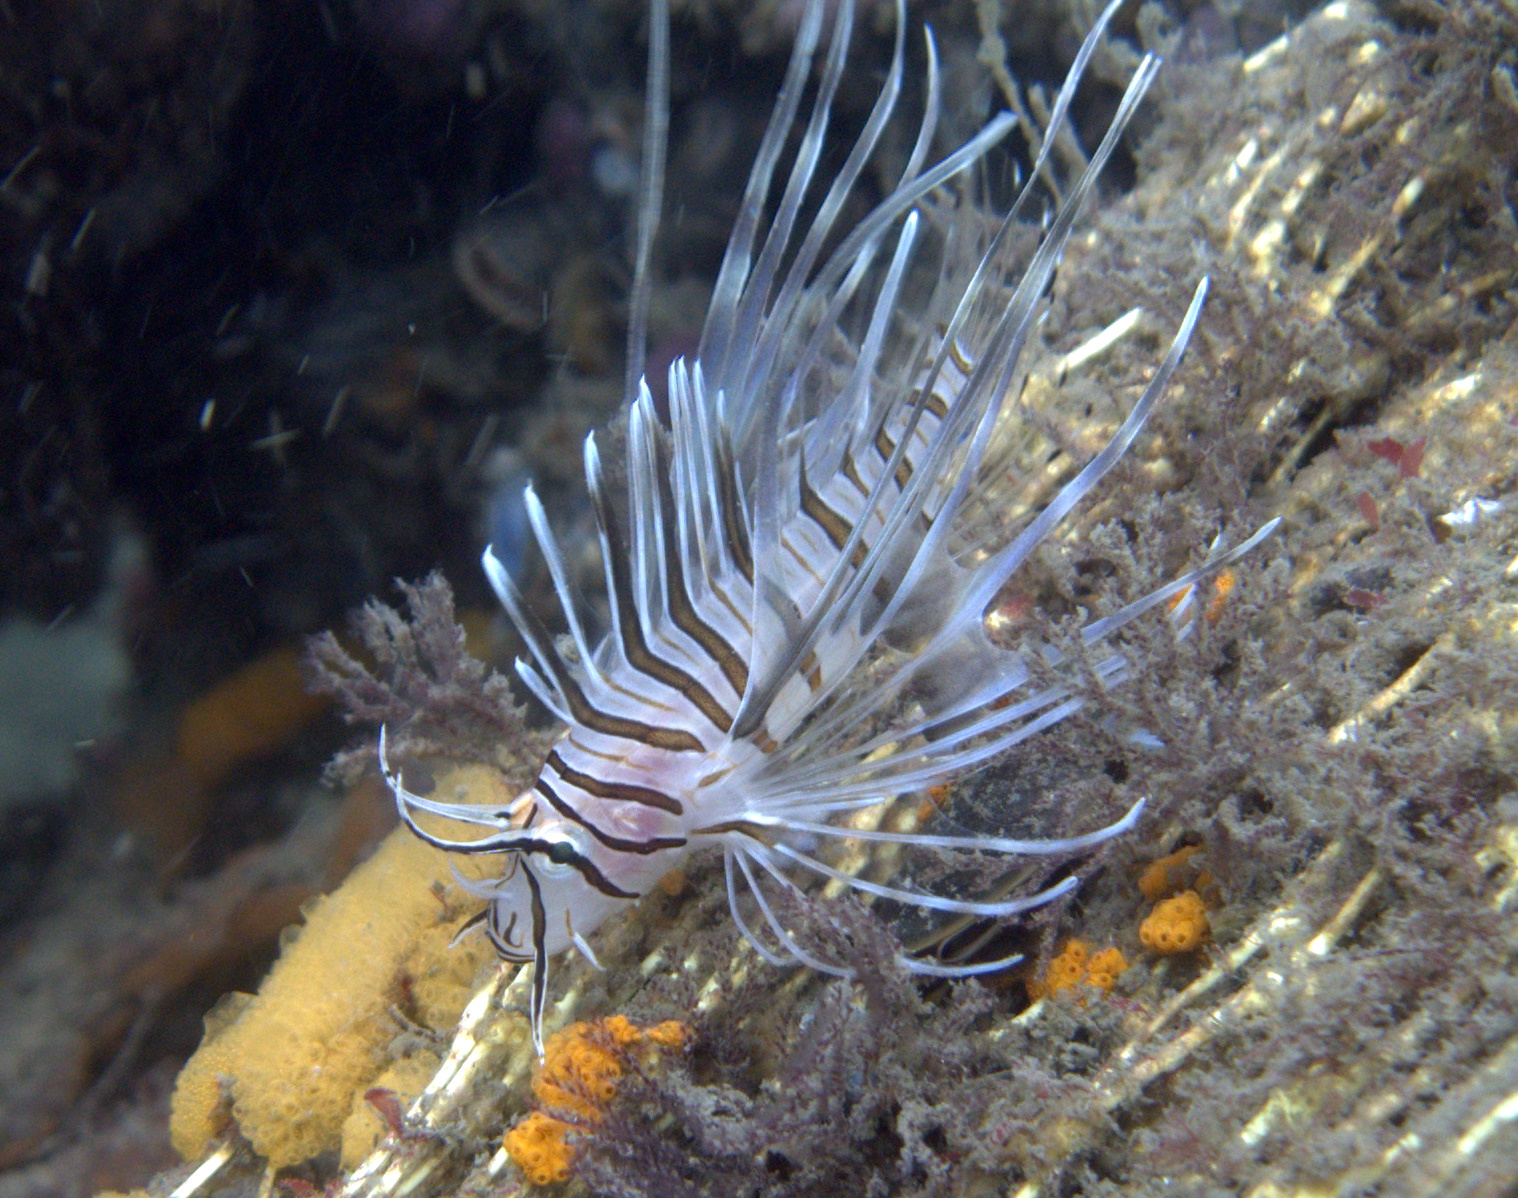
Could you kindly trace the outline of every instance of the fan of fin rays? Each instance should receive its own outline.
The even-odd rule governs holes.
[[[902,85],[905,13],[899,0],[892,66],[862,131],[802,232],[797,226],[817,168],[851,33],[852,3],[838,3],[812,104],[779,199],[769,202],[821,41],[825,4],[809,0],[774,112],[760,146],[718,279],[696,360],[671,367],[666,423],[641,378],[650,250],[662,185],[668,43],[667,0],[654,0],[643,207],[630,329],[626,512],[610,501],[594,436],[585,441],[585,472],[599,531],[613,630],[592,647],[543,508],[529,487],[526,508],[555,587],[575,652],[561,652],[489,550],[486,571],[537,663],[517,662],[522,681],[569,725],[586,694],[608,697],[635,649],[726,680],[738,700],[704,713],[732,746],[759,745],[763,752],[732,753],[732,771],[705,825],[687,831],[723,843],[729,901],[738,926],[764,959],[845,975],[849,971],[804,949],[766,896],[766,885],[793,888],[796,869],[925,910],[975,918],[1015,915],[1069,892],[1078,879],[1001,901],[959,899],[871,881],[834,868],[814,848],[823,837],[1014,856],[1078,855],[1133,826],[1143,800],[1116,822],[1081,836],[1039,840],[854,829],[832,819],[972,770],[1073,713],[1085,702],[1066,686],[1037,685],[1023,655],[990,644],[983,616],[1008,579],[1126,452],[1170,382],[1202,309],[1205,279],[1148,386],[1108,444],[1007,544],[966,553],[959,519],[1036,317],[1075,220],[1159,66],[1144,57],[1089,165],[1069,187],[1025,262],[1007,261],[1081,77],[1121,0],[1110,2],[1084,42],[1054,103],[1046,136],[1022,188],[968,280],[944,268],[923,313],[910,318],[901,307],[923,220],[917,209],[951,178],[976,164],[1015,124],[1005,112],[938,164],[925,168],[940,113],[940,76],[930,32],[925,114],[900,182],[868,216],[846,232],[837,223],[891,116]],[[1242,544],[1083,629],[1087,646],[1187,591],[1203,576],[1246,553],[1275,528],[1273,520]],[[1016,958],[951,966],[903,956],[914,972],[955,977],[1004,968]],[[777,948],[744,921],[737,879],[752,893]],[[1093,663],[1099,682],[1120,682],[1127,662],[1113,651]]]

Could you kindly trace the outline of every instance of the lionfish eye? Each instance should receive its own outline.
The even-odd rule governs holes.
[[[573,844],[567,841],[558,841],[551,845],[546,854],[549,861],[554,864],[562,866],[573,864],[578,859],[578,854]]]

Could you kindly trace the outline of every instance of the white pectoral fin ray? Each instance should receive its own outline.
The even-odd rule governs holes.
[[[1132,805],[1122,818],[1096,832],[1070,838],[1028,840],[989,836],[948,836],[919,833],[856,829],[829,824],[779,817],[753,821],[757,826],[777,828],[787,832],[860,841],[962,851],[973,851],[1022,856],[1068,856],[1088,851],[1133,828],[1146,804],[1142,799]]]
[[[993,918],[1019,913],[1067,895],[1078,885],[1078,880],[1070,876],[1038,893],[1006,902],[971,902],[947,899],[919,891],[879,885],[839,871],[796,850],[748,843],[727,846],[725,864],[728,899],[735,922],[745,939],[761,958],[773,965],[800,964],[825,974],[848,978],[854,971],[844,963],[827,960],[803,946],[775,909],[765,892],[765,879],[783,892],[801,893],[795,882],[786,874],[781,861],[790,861],[872,896],[947,913]],[[945,964],[897,952],[896,962],[911,974],[944,978],[963,978],[1002,971],[1023,959],[1020,953],[972,963]],[[779,950],[767,944],[745,918],[735,878],[734,863]]]
[[[1087,642],[1091,643],[1177,596],[1208,576],[1241,559],[1274,533],[1281,522],[1282,517],[1273,517],[1243,542],[1229,550],[1213,556],[1203,565],[1178,577],[1150,594],[1087,626],[1082,633]]]

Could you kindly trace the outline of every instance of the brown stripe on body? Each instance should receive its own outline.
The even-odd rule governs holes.
[[[574,736],[572,731],[565,734],[561,739],[567,742],[578,752],[620,765],[626,762],[626,754],[606,752],[593,749],[581,743]]]
[[[851,450],[846,450],[844,454],[841,467],[843,475],[853,484],[863,498],[868,498],[871,492],[870,488],[866,486],[859,472]]]
[[[717,666],[737,696],[742,697],[747,686],[748,670],[746,662],[718,631],[703,621],[691,602],[682,579],[671,579],[668,589],[670,597],[670,614],[677,627],[697,642]]]
[[[824,584],[824,579],[815,571],[806,555],[796,548],[784,534],[780,538],[780,544],[782,548],[791,554],[800,568],[807,572],[820,588]]]
[[[739,624],[747,636],[752,637],[753,630],[748,617],[739,611],[736,606],[721,587],[708,576],[707,581],[709,590],[734,618]]]
[[[683,847],[687,842],[684,837],[652,837],[646,840],[633,840],[608,834],[579,813],[540,777],[535,788],[561,816],[585,828],[601,843],[618,851],[636,854],[651,854],[665,849]]]
[[[544,763],[567,782],[598,798],[632,803],[661,810],[674,815],[683,815],[683,804],[676,798],[656,789],[628,783],[610,782],[576,770],[566,764],[555,749],[550,752]]]
[[[638,741],[651,747],[678,752],[705,752],[705,745],[691,733],[683,729],[658,727],[627,718],[602,712],[588,701],[578,683],[567,672],[556,677],[569,709],[569,713],[576,723],[609,736]]]
[[[667,601],[671,618],[677,627],[698,644],[723,674],[736,695],[741,698],[746,688],[748,676],[747,664],[719,632],[703,620],[691,601],[683,551],[679,544],[679,528],[667,519],[664,557]],[[670,482],[671,468],[663,438],[656,435],[654,439],[655,480],[660,489],[663,513],[675,512],[676,507]]]
[[[912,406],[914,407],[921,401],[924,410],[941,421],[946,417],[949,411],[949,404],[935,391],[929,391],[924,399],[919,389],[912,393]]]
[[[670,615],[675,625],[697,643],[719,669],[737,696],[741,698],[745,691],[748,679],[748,664],[717,630],[703,620],[690,599],[683,567],[677,560],[678,554],[666,553],[667,592]]]
[[[874,443],[877,452],[881,457],[883,466],[889,462],[891,455],[895,452],[897,442],[888,436],[883,424],[877,432]],[[908,455],[904,454],[895,472],[895,480],[899,489],[905,490],[910,480],[914,468]]]
[[[731,820],[693,830],[695,835],[718,835],[734,832],[742,833],[761,843],[773,844],[774,830],[762,825],[755,825],[743,820]]]
[[[662,702],[646,693],[641,693],[629,687],[616,682],[613,676],[607,676],[604,680],[607,689],[644,707],[653,708],[662,713],[667,713],[672,716],[678,713],[678,708],[674,705]]]
[[[690,732],[678,728],[658,727],[625,717],[603,712],[589,702],[578,680],[557,652],[547,652],[543,661],[565,702],[571,720],[609,736],[639,741],[652,747],[678,752],[705,752],[704,744]],[[524,632],[539,644],[551,644],[548,633],[530,612],[523,611],[522,616],[527,622]],[[593,500],[598,504],[598,518],[605,503],[593,489]]]

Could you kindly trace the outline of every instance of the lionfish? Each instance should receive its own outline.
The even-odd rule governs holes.
[[[903,83],[905,10],[898,0],[894,53],[882,89],[843,164],[803,221],[851,38],[852,0],[833,5],[826,53],[782,190],[770,204],[823,36],[825,0],[809,1],[725,251],[696,356],[670,366],[665,412],[642,377],[650,246],[658,217],[667,122],[668,0],[654,2],[643,191],[629,334],[625,505],[613,501],[594,434],[584,441],[584,466],[609,596],[610,630],[594,644],[542,505],[529,485],[524,504],[561,607],[568,637],[550,634],[490,548],[482,566],[533,659],[515,662],[521,681],[565,727],[531,788],[502,808],[433,801],[407,790],[379,741],[380,764],[404,819],[422,839],[453,852],[505,856],[480,919],[501,957],[533,966],[529,1022],[540,1056],[549,959],[572,945],[596,963],[585,936],[704,846],[721,846],[733,920],[761,958],[848,976],[848,967],[807,950],[771,900],[804,873],[928,912],[983,918],[1013,917],[1068,893],[1077,878],[994,902],[881,883],[837,869],[818,848],[832,838],[1009,856],[1079,854],[1133,826],[1143,800],[1116,822],[1081,835],[1043,840],[847,828],[834,819],[977,768],[1075,712],[1085,701],[1072,687],[1036,682],[1027,654],[992,644],[983,618],[1010,578],[1127,451],[1169,384],[1198,319],[1207,285],[1202,280],[1162,362],[1112,439],[1005,545],[972,536],[966,511],[1002,407],[1025,375],[1022,352],[1077,216],[1159,67],[1153,54],[1141,60],[1098,147],[1044,222],[1023,262],[1012,251],[1030,208],[1080,79],[1121,0],[1112,0],[1085,39],[1050,111],[1047,134],[1001,225],[966,254],[951,220],[931,295],[914,303],[912,266],[934,193],[979,162],[1017,123],[1004,112],[941,161],[926,166],[941,109],[941,77],[930,30],[924,114],[899,182],[854,228],[840,222],[890,119]],[[1272,523],[1241,545],[1083,629],[1087,646],[1179,595],[1266,536]],[[1006,968],[1015,958],[954,964],[900,955],[913,974],[959,977]],[[478,839],[447,839],[419,826],[418,812],[485,829]],[[1094,662],[1098,680],[1116,683],[1127,664],[1115,651]],[[751,893],[764,934],[746,920],[739,890]]]

